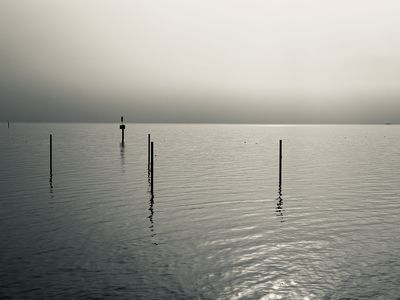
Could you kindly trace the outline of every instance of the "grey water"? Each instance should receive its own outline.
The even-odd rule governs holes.
[[[289,126],[231,125],[126,124],[125,147],[121,146],[119,124],[44,124],[12,123],[0,127],[0,298],[21,299],[356,299],[400,299],[400,125],[293,125]],[[154,198],[149,193],[147,138],[149,132],[155,145]],[[53,134],[53,175],[49,176],[49,134]],[[279,139],[283,140],[282,183],[279,187]]]

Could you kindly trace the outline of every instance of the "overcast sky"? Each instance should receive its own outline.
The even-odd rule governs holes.
[[[26,121],[117,121],[122,113],[129,122],[328,123],[367,123],[400,122],[400,0],[123,0],[1,0],[0,6],[0,119]]]

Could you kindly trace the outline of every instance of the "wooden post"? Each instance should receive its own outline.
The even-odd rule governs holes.
[[[282,181],[282,140],[280,140],[279,145],[279,187],[281,187]]]
[[[8,128],[10,128],[10,122],[8,120]]]
[[[120,128],[122,132],[122,140],[121,144],[124,145],[124,135],[125,125],[123,123],[123,116],[121,116],[121,123]]]
[[[151,140],[150,134],[148,134],[148,174],[150,171],[150,138]]]
[[[153,190],[154,186],[154,144],[155,143],[151,142],[151,194],[153,194],[154,188]]]
[[[50,134],[50,175],[52,175],[52,134]]]

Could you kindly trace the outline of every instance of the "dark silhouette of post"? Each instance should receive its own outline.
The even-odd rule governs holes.
[[[122,140],[121,144],[124,145],[124,135],[125,125],[123,123],[123,116],[121,116],[121,123],[120,128],[122,132]]]
[[[8,120],[7,124],[8,122],[8,128],[10,128],[10,122]]]
[[[280,140],[279,145],[279,187],[281,187],[282,183],[282,140]]]
[[[52,134],[50,134],[50,175],[52,175]]]
[[[150,143],[151,139],[150,134],[148,134],[148,173],[150,173]]]
[[[153,194],[154,188],[154,144],[155,143],[151,142],[151,171],[150,169],[151,177],[151,194]]]

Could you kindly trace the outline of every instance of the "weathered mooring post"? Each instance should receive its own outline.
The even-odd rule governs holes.
[[[281,189],[282,179],[282,140],[280,140],[279,145],[279,186]]]
[[[153,194],[154,188],[154,144],[155,143],[151,142],[151,167],[150,171],[151,175],[151,194]]]
[[[50,156],[49,160],[50,158],[49,164],[50,162],[50,176],[52,176],[52,134],[50,134]]]
[[[121,144],[124,145],[124,135],[125,125],[123,123],[123,116],[121,116],[121,123],[120,128],[122,132],[122,139]]]
[[[148,136],[148,173],[150,173],[150,149],[151,145],[150,147],[151,141],[151,137],[149,133]]]

